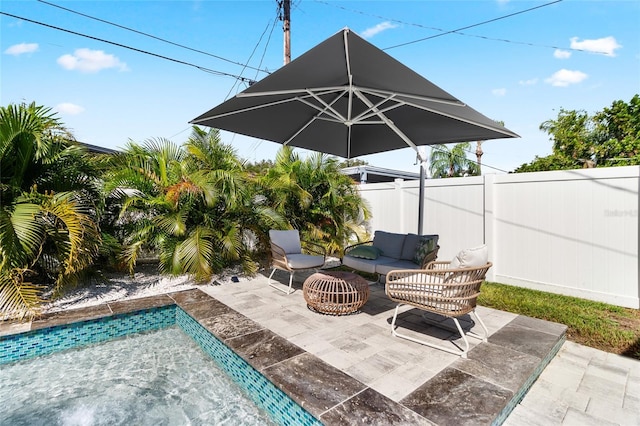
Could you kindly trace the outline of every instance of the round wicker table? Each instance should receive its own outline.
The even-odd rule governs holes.
[[[358,275],[353,273],[340,271],[333,271],[331,272],[322,272],[314,273],[305,280],[303,284],[303,295],[309,308],[320,313],[335,315],[341,315],[353,313],[359,310],[366,302],[369,296],[369,284],[365,279]]]

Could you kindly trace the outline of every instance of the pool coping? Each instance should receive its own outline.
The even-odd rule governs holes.
[[[0,336],[106,317],[175,304],[298,404],[324,424],[449,424],[501,424],[533,383],[564,342],[566,326],[520,316],[492,336],[488,343],[480,345],[469,352],[469,358],[456,361],[399,402],[394,401],[268,329],[199,289],[191,289],[166,294],[104,303],[99,305],[46,314],[29,323],[0,323]],[[443,383],[457,388],[457,392],[471,392],[472,399],[482,399],[488,391],[493,401],[487,411],[461,422],[439,404],[431,403],[436,396],[451,393],[451,388],[443,388]],[[514,386],[512,377],[501,378],[491,360],[506,350],[518,360],[524,360],[524,367],[515,372],[519,379]],[[513,346],[531,339],[539,344],[542,333],[546,339],[545,345],[537,344],[532,352]],[[475,401],[485,405],[487,401]],[[510,383],[501,384],[500,379]]]

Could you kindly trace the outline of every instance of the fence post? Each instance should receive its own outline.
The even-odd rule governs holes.
[[[495,213],[496,206],[495,199],[495,174],[483,175],[483,224],[484,228],[483,230],[484,244],[488,245],[489,259],[493,263],[493,267],[488,272],[486,278],[489,281],[495,281],[496,269],[500,266],[495,254],[499,253],[499,249],[496,245],[498,242],[494,233]]]

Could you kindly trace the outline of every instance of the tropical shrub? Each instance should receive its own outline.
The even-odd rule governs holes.
[[[100,234],[96,219],[96,207],[92,201],[97,197],[96,173],[86,152],[74,139],[48,107],[22,103],[0,107],[0,311],[2,318],[34,316],[43,300],[43,292],[47,290],[56,294],[65,286],[76,282],[79,276],[91,265],[100,245]]]

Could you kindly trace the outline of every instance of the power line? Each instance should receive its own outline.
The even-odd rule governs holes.
[[[247,64],[240,63],[214,54],[193,48],[177,43],[137,30],[109,21],[83,13],[43,0],[36,0],[39,2],[72,13],[94,20],[145,36],[179,47],[198,53],[199,53],[236,65],[242,66],[244,68],[248,68],[256,70],[258,72],[270,73],[268,71],[258,68],[252,67]]]
[[[62,28],[41,22],[15,15],[0,11],[0,14],[50,28],[83,37],[102,42],[130,50],[145,54],[177,63],[193,67],[202,71],[217,75],[231,77],[249,84],[253,83],[253,80],[237,75],[215,70],[184,61],[172,58],[162,55],[114,42],[85,34]]]
[[[350,12],[373,17],[400,24],[412,26],[425,29],[433,30],[444,33],[407,43],[404,43],[407,44],[419,42],[451,33],[468,37],[473,37],[493,41],[497,41],[514,44],[519,44],[534,47],[540,47],[556,49],[560,49],[572,51],[584,52],[587,50],[568,47],[564,47],[526,42],[519,41],[501,38],[496,38],[485,36],[465,33],[461,32],[462,28],[455,30],[445,30],[441,28],[429,26],[421,24],[409,22],[353,9],[348,8],[321,0],[315,0],[316,2],[338,8]],[[389,47],[382,50],[387,50],[404,45],[404,44]],[[588,51],[591,53],[608,54],[605,52],[600,52]],[[543,7],[547,5],[541,5],[537,7]],[[482,25],[480,24],[475,24],[474,26]],[[504,18],[495,18],[498,19],[505,19]],[[519,12],[520,13],[524,13],[524,11]]]
[[[443,32],[439,34],[408,42],[388,47],[382,50],[386,50],[411,44],[443,36],[449,34],[454,33],[483,25],[505,19],[525,13],[526,13],[545,7],[564,1],[562,0],[554,0],[554,1],[540,5],[527,9],[481,22],[463,27],[453,30]]]

